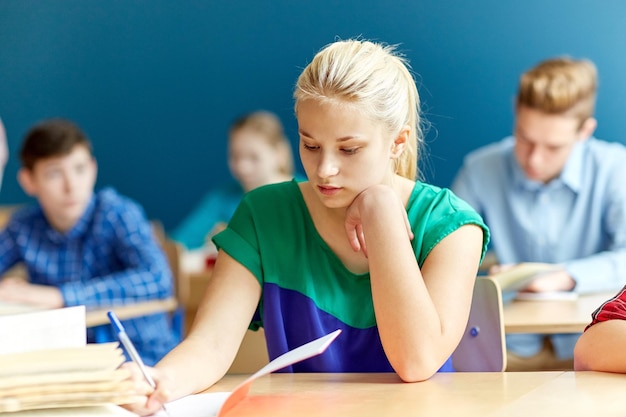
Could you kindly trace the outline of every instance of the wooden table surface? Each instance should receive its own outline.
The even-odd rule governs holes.
[[[626,375],[589,372],[530,372],[504,373],[439,373],[427,381],[416,383],[404,383],[394,374],[271,374],[254,381],[248,396],[226,415],[234,417],[255,416],[290,416],[343,416],[375,417],[390,416],[530,416],[534,417],[549,416],[626,416],[626,405],[623,400],[626,389]],[[235,386],[245,379],[246,375],[228,375],[206,392],[232,391]]]
[[[172,312],[177,308],[178,304],[175,298],[167,298],[169,299],[147,301],[121,306],[109,307],[86,311],[86,327],[92,327],[104,324],[110,324],[107,314],[107,311],[114,310],[119,319],[123,320],[153,314],[163,312]],[[0,315],[6,315],[41,311],[42,309],[34,307],[30,305],[0,302]]]
[[[514,300],[504,305],[504,324],[506,333],[581,333],[591,321],[591,313],[597,309],[602,303],[614,295],[614,292],[583,295],[573,300],[554,300],[528,301]]]

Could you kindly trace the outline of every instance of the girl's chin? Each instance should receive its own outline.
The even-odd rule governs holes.
[[[320,194],[317,194],[321,202],[326,208],[333,209],[343,209],[347,208],[350,204],[352,200],[348,201],[344,198],[339,199],[339,198],[328,197]]]

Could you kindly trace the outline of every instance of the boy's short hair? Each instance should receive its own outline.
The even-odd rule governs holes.
[[[559,57],[543,61],[523,74],[520,79],[517,97],[517,107],[523,106],[541,111],[548,114],[559,114],[574,117],[583,122],[594,114],[597,89],[597,68],[591,61],[584,59],[576,60],[569,57]]]
[[[20,157],[23,167],[32,171],[36,163],[43,159],[67,155],[78,145],[83,145],[92,155],[92,145],[87,137],[78,126],[69,120],[61,119],[49,119],[36,124],[28,131],[23,140],[20,152]]]

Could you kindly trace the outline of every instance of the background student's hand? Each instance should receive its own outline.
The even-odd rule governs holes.
[[[523,291],[528,292],[542,292],[565,291],[569,291],[573,289],[575,285],[575,281],[568,273],[565,269],[555,271],[542,273],[529,284]]]
[[[489,267],[489,275],[497,274],[498,273],[507,271],[511,269],[517,265],[518,264],[496,264]]]
[[[145,400],[137,403],[124,405],[124,407],[133,412],[142,416],[154,414],[163,408],[163,404],[171,401],[171,388],[173,383],[163,372],[151,367],[145,367],[154,380],[157,385],[156,389],[153,389],[146,380],[139,368],[134,362],[126,362],[121,367],[130,371],[134,387],[133,394],[136,395],[145,396]]]
[[[64,301],[61,293],[59,289],[53,286],[32,284],[20,277],[8,277],[0,281],[0,300],[19,303],[24,303],[43,308],[59,308],[64,306]]]
[[[395,192],[390,187],[383,185],[377,185],[368,188],[361,192],[353,201],[347,209],[345,223],[345,228],[350,244],[355,252],[362,251],[367,258],[367,248],[363,231],[363,215],[366,209],[372,209],[371,213],[375,213],[376,210],[393,209],[397,210],[398,215],[403,219],[409,238],[413,240],[413,234],[410,223],[407,216],[406,209]]]
[[[569,275],[565,269],[560,269],[552,272],[542,272],[524,288],[520,291],[525,292],[543,292],[566,291],[572,290],[575,286],[575,280]],[[491,275],[509,270],[518,265],[516,264],[501,264],[490,267],[489,269],[489,274]]]

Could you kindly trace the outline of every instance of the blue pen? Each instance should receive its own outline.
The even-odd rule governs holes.
[[[142,360],[133,344],[127,334],[121,322],[113,311],[108,311],[107,315],[112,324],[115,328],[120,342],[130,357],[132,361],[137,364],[146,380],[152,388],[156,389],[156,384],[154,380],[148,372]],[[163,406],[163,407],[167,414],[167,409]]]

